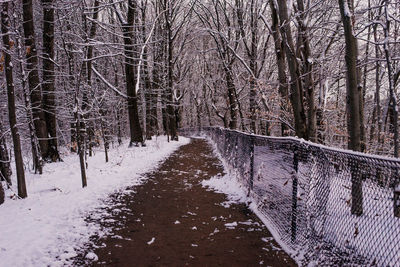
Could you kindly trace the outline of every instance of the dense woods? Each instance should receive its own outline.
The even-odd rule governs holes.
[[[82,186],[86,186],[86,157],[91,156],[93,147],[102,145],[106,153],[110,145],[120,143],[123,137],[128,137],[132,146],[142,146],[155,135],[167,134],[172,141],[178,139],[179,129],[188,127],[221,126],[258,134],[280,136],[296,136],[318,143],[376,154],[398,156],[399,151],[398,120],[398,87],[400,79],[400,2],[396,0],[275,0],[271,1],[247,0],[38,0],[7,1],[1,0],[0,109],[0,174],[5,186],[10,184],[11,162],[15,163],[19,197],[27,197],[24,175],[26,171],[42,172],[46,165],[61,160],[60,150],[65,147],[79,155],[81,166]]]

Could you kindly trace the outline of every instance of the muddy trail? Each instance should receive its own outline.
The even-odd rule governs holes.
[[[212,151],[212,147],[203,139],[192,139],[191,143],[182,147],[174,153],[155,171],[147,174],[148,180],[142,185],[130,188],[131,193],[112,196],[109,208],[111,216],[98,222],[104,226],[111,227],[113,234],[106,237],[92,237],[96,246],[84,250],[91,250],[98,256],[98,260],[92,261],[86,257],[85,251],[75,259],[74,265],[119,266],[275,266],[296,266],[295,262],[281,249],[265,226],[244,204],[223,205],[227,200],[225,195],[214,192],[202,187],[201,181],[223,173],[223,167]],[[112,212],[114,208],[117,212]]]

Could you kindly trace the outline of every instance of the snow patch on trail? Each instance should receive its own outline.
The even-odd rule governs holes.
[[[149,245],[153,244],[155,240],[155,237],[151,237],[153,238],[148,242],[146,243]]]
[[[91,252],[89,252],[85,257],[85,258],[90,260],[93,261],[98,261],[98,257],[95,253]]]
[[[237,228],[238,224],[237,222],[233,222],[231,223],[226,223],[225,226],[226,228],[231,229],[235,229],[236,226]]]
[[[76,154],[62,155],[63,162],[46,164],[43,175],[36,175],[26,171],[26,179],[29,198],[16,200],[11,199],[13,192],[17,191],[16,186],[15,175],[13,175],[13,190],[7,190],[6,202],[0,206],[0,267],[17,266],[50,266],[71,265],[70,259],[76,255],[80,247],[89,242],[89,237],[93,235],[102,236],[110,232],[106,229],[102,229],[97,223],[84,220],[89,216],[103,218],[107,215],[98,210],[105,205],[105,201],[109,195],[117,192],[125,193],[126,187],[142,183],[144,179],[141,175],[157,167],[159,163],[182,145],[190,143],[190,139],[181,137],[179,142],[167,142],[165,137],[160,137],[146,142],[147,147],[136,147],[128,148],[128,142],[109,150],[110,161],[105,164],[104,153],[98,150],[93,157],[88,158],[88,186],[83,189],[81,183],[79,160]],[[89,258],[96,258],[91,253]]]
[[[220,204],[227,208],[233,203],[246,203],[250,200],[247,196],[246,188],[240,184],[236,179],[234,179],[229,175],[224,175],[222,176],[218,175],[214,176],[207,180],[203,180],[201,183],[203,187],[207,187],[219,193],[227,194],[228,200]]]

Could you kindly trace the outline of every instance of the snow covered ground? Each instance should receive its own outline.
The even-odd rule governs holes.
[[[97,151],[95,155],[88,159],[88,187],[82,190],[78,157],[76,154],[63,156],[63,162],[49,164],[45,166],[43,175],[26,174],[28,198],[21,200],[14,200],[10,198],[12,191],[8,190],[6,202],[0,206],[0,267],[19,266],[61,266],[68,263],[68,259],[76,256],[78,248],[89,241],[90,236],[96,234],[100,235],[105,234],[105,230],[100,229],[99,225],[84,221],[87,214],[101,207],[108,195],[123,190],[128,186],[143,183],[142,174],[158,166],[161,161],[182,145],[189,143],[189,139],[181,137],[179,142],[167,142],[165,137],[159,137],[147,142],[147,147],[138,147],[128,148],[127,143],[110,150],[109,155],[110,161],[105,163],[103,152]],[[16,193],[16,181],[12,190]],[[96,256],[89,253],[90,258]]]

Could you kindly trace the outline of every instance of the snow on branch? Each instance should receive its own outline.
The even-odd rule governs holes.
[[[141,74],[140,76],[141,70],[141,66],[145,49],[148,44],[153,33],[156,25],[156,23],[160,16],[168,10],[162,10],[164,11],[160,12],[153,22],[151,30],[141,49],[138,66],[137,71],[137,79],[135,89],[136,93],[138,93],[139,89],[140,80]]]
[[[97,71],[93,65],[92,64],[92,68],[91,68],[96,75],[111,89],[114,91],[120,96],[126,99],[128,99],[128,96],[119,90],[109,82]]]

